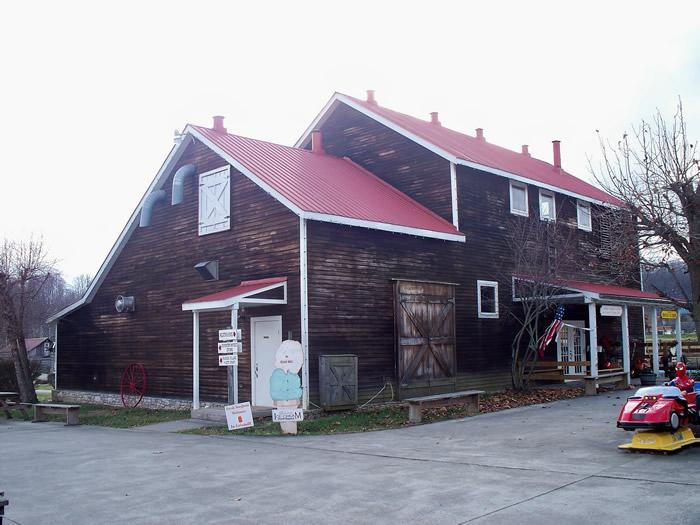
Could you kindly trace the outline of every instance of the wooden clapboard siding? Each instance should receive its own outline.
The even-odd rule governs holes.
[[[421,146],[348,106],[342,105],[335,110],[332,118],[326,121],[321,127],[325,151],[334,155],[347,157],[452,223],[449,162]]]
[[[237,285],[242,280],[279,276],[288,276],[288,305],[247,308],[240,322],[244,330],[244,353],[240,356],[239,379],[241,400],[250,397],[250,356],[249,315],[283,315],[283,333],[300,339],[299,218],[233,168],[231,172],[231,230],[204,236],[198,236],[198,176],[186,180],[184,202],[171,207],[172,174],[165,183],[166,201],[156,205],[151,226],[134,230],[91,303],[69,315],[59,323],[59,388],[117,391],[122,370],[131,362],[144,363],[148,376],[148,394],[191,398],[192,378],[192,313],[180,310],[183,301]],[[201,313],[200,318],[200,389],[203,400],[226,400],[226,369],[218,366],[216,347],[219,329],[231,323],[228,313]],[[192,143],[172,173],[182,164],[195,163],[199,174],[226,164],[223,160],[199,143]],[[220,281],[204,282],[192,267],[202,260],[219,260]],[[113,306],[118,294],[135,296],[136,312],[129,314],[117,314]]]

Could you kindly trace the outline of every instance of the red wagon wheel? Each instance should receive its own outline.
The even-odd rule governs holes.
[[[121,383],[121,397],[123,404],[126,408],[135,408],[141,401],[146,391],[147,381],[146,372],[144,366],[139,363],[133,363],[126,368],[122,376]]]

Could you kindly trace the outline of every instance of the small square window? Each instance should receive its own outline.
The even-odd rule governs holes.
[[[577,220],[578,228],[587,231],[592,231],[591,210],[590,203],[585,202],[581,201],[577,201]]]
[[[498,303],[498,283],[495,281],[487,281],[477,280],[477,295],[478,317],[481,318],[499,318]]]
[[[528,216],[528,208],[527,185],[511,181],[510,184],[510,209],[511,213],[524,216]]]
[[[543,190],[539,190],[539,196],[540,218],[543,220],[548,220],[552,221],[556,220],[555,199],[555,195],[551,192]]]

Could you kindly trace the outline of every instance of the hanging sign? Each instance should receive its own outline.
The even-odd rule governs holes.
[[[218,342],[218,354],[232,353],[236,352],[238,353],[242,352],[242,343],[234,341],[229,341],[225,342]]]
[[[227,422],[228,430],[235,430],[244,428],[253,427],[254,425],[251,406],[249,402],[248,402],[225,406],[225,413]]]
[[[221,354],[218,356],[219,366],[238,366],[238,355],[234,353],[235,354]]]
[[[623,309],[621,306],[611,305],[602,305],[600,308],[600,315],[605,316],[618,317],[622,315]]]
[[[660,314],[662,319],[677,319],[678,316],[677,311],[673,310],[662,310]]]
[[[272,410],[272,422],[294,422],[303,421],[304,419],[303,408],[280,408]]]

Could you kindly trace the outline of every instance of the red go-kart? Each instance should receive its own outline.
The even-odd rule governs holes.
[[[675,386],[653,386],[638,389],[634,395],[628,398],[620,413],[617,423],[617,427],[629,431],[641,429],[677,431],[680,426],[685,426],[689,424],[700,424],[700,420],[696,404],[696,391],[683,392]]]

